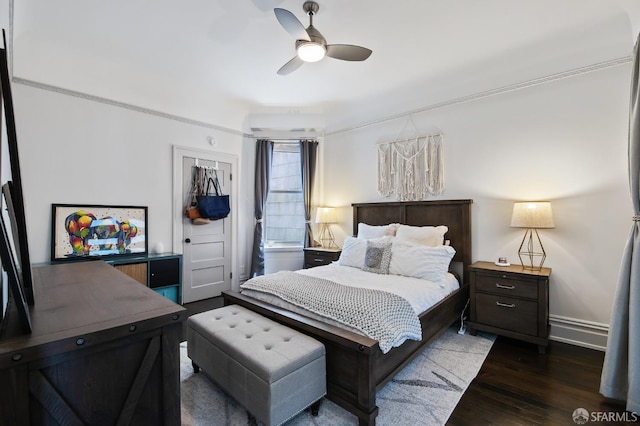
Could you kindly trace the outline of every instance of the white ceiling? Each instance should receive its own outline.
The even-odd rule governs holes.
[[[380,0],[319,0],[320,9],[313,22],[329,42],[361,45],[374,50],[368,61],[352,63],[328,58],[316,64],[307,64],[289,76],[279,76],[275,72],[294,55],[294,39],[276,22],[273,6],[289,9],[307,26],[301,0],[21,0],[13,3],[13,76],[231,128],[247,127],[242,117],[251,112],[286,111],[320,112],[334,117],[336,125],[345,125],[434,103],[630,55],[640,21],[640,0],[401,0],[393,2]]]

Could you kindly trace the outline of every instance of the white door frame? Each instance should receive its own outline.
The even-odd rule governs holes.
[[[232,275],[231,284],[231,288],[237,288],[239,276],[237,272],[238,252],[238,183],[239,179],[238,158],[236,155],[188,147],[173,145],[173,216],[172,220],[173,226],[173,238],[172,247],[174,253],[183,253],[183,229],[184,201],[185,197],[182,190],[183,182],[183,157],[196,158],[200,158],[212,161],[219,161],[231,164],[231,173],[236,176],[231,181],[230,199],[231,215],[231,271]]]

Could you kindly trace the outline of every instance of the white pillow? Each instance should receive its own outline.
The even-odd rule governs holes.
[[[339,265],[355,267],[362,269],[365,264],[365,259],[367,248],[367,242],[370,241],[376,242],[383,241],[392,241],[393,237],[383,237],[369,240],[347,236],[344,240],[341,254],[338,260]]]
[[[369,239],[380,238],[386,236],[393,236],[395,235],[398,224],[393,224],[377,226],[370,225],[363,223],[358,223],[358,230],[357,237],[363,239]]]
[[[359,268],[363,268],[366,249],[367,240],[348,236],[344,240],[342,250],[338,262],[341,266],[349,266]]]
[[[448,227],[443,225],[437,226],[417,226],[399,225],[396,234],[397,239],[427,246],[433,247],[441,245],[444,243],[444,236],[448,230]]]
[[[446,274],[448,271],[451,260],[455,254],[456,250],[449,246],[441,245],[433,247],[403,241],[395,240],[392,245],[391,252],[391,259],[389,267],[389,274],[400,275],[423,279],[438,283],[444,289]]]

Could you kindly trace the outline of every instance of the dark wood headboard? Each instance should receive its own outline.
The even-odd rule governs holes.
[[[449,229],[445,237],[456,251],[453,261],[462,262],[465,278],[467,275],[467,268],[472,261],[471,224],[471,206],[474,200],[468,199],[461,200],[446,200],[402,202],[362,203],[353,203],[353,233],[357,234],[357,227],[360,222],[372,225],[383,225],[393,223],[398,223],[415,226],[431,226],[446,225]]]

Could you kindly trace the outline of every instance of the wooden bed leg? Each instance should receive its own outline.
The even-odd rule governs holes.
[[[360,418],[359,421],[359,426],[375,426],[375,417],[371,418],[372,419],[367,420]]]
[[[199,373],[200,369],[200,368],[196,363],[192,361],[192,365],[194,373]]]
[[[310,406],[310,409],[312,416],[317,417],[319,414],[319,410],[322,399],[321,399],[317,401]]]
[[[375,419],[378,414],[378,408],[376,405],[376,393],[375,366],[374,356],[370,352],[361,350],[357,359],[358,365],[358,375],[357,379],[358,385],[358,402],[360,411],[359,418],[359,425],[364,425],[375,426]]]

